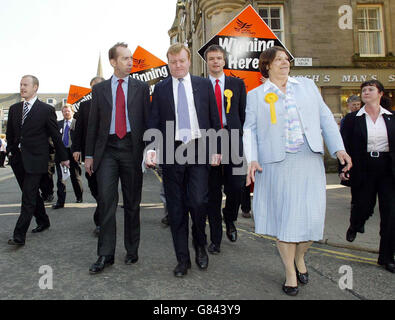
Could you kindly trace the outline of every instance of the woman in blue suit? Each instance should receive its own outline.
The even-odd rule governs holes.
[[[244,136],[243,140],[248,166],[247,185],[255,181],[253,208],[256,233],[270,235],[277,238],[277,246],[285,268],[286,280],[282,288],[287,295],[296,295],[298,291],[297,280],[303,284],[308,283],[308,274],[303,257],[313,241],[322,240],[324,227],[326,200],[326,180],[323,159],[324,149],[323,138],[332,157],[337,157],[342,164],[346,164],[343,171],[351,169],[351,159],[346,153],[338,127],[331,112],[324,102],[314,82],[310,79],[289,77],[290,67],[290,58],[285,49],[276,46],[263,51],[260,57],[259,66],[262,76],[268,79],[265,83],[249,92],[247,99],[246,118],[244,126]]]

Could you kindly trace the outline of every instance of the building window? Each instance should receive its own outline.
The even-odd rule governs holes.
[[[62,106],[66,105],[67,103],[67,98],[63,98],[62,101]]]
[[[55,106],[56,102],[57,101],[53,98],[47,98],[47,104],[51,104],[49,105]]]
[[[279,40],[283,42],[284,36],[284,29],[283,6],[273,5],[269,5],[267,6],[260,6],[259,9],[259,14],[265,22],[271,29],[277,37]]]
[[[383,27],[382,18],[382,10],[381,6],[368,5],[364,6],[357,6],[357,22],[358,30],[359,50],[360,56],[368,57],[381,56],[385,56],[384,47]]]

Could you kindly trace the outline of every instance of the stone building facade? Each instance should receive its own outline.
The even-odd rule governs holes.
[[[205,76],[207,72],[204,62],[196,52],[247,6],[251,4],[276,34],[296,59],[292,68],[291,75],[301,75],[314,79],[328,105],[334,114],[339,118],[347,112],[345,101],[350,94],[359,94],[360,84],[366,79],[376,78],[382,82],[395,106],[395,1],[391,0],[259,0],[248,1],[242,0],[177,0],[176,5],[176,16],[172,27],[169,31],[170,43],[179,42],[186,43],[193,52],[192,74]]]

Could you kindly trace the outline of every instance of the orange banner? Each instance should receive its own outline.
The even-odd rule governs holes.
[[[92,89],[73,85],[70,85],[70,87],[67,99],[67,103],[73,105],[74,111],[78,111],[80,103],[84,101],[91,100],[91,90]]]

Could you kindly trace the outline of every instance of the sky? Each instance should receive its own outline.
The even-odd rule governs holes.
[[[112,74],[112,68],[108,60],[108,49],[119,41],[126,42],[133,53],[138,45],[142,47],[166,62],[166,53],[170,43],[168,32],[174,21],[176,9],[176,0],[0,0],[0,93],[18,93],[21,76],[28,74],[36,75],[40,82],[39,93],[68,93],[70,85],[80,86],[89,88],[89,81],[96,75],[99,57],[101,56],[104,77],[109,78]]]

